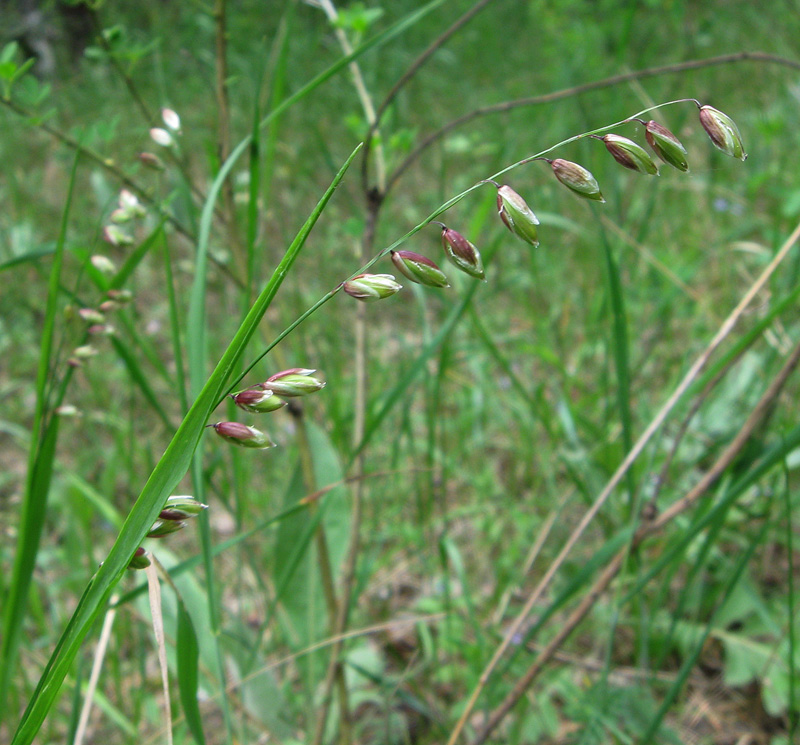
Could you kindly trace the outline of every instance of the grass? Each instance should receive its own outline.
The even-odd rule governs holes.
[[[392,188],[372,213],[361,182],[361,151],[347,171],[339,171],[369,127],[339,44],[322,12],[307,5],[227,7],[227,108],[217,106],[214,17],[200,10],[158,5],[98,11],[100,27],[120,26],[117,64],[103,57],[62,71],[37,109],[31,78],[18,82],[4,113],[5,213],[0,217],[2,448],[0,487],[5,703],[0,740],[71,742],[84,699],[94,696],[87,741],[161,742],[165,737],[158,657],[144,579],[124,569],[170,493],[191,493],[211,508],[180,533],[144,544],[170,572],[163,606],[176,742],[729,742],[734,735],[767,743],[793,742],[797,720],[793,522],[798,444],[795,380],[786,365],[796,341],[797,250],[786,257],[581,534],[573,532],[720,326],[793,231],[798,218],[796,100],[791,67],[753,59],[648,77],[474,119],[446,133],[393,182],[390,174],[426,136],[469,111],[637,70],[744,51],[765,51],[796,63],[796,15],[781,7],[671,3],[656,13],[637,3],[492,3],[439,48],[389,105],[380,127],[383,155],[371,147],[368,187],[383,156]],[[496,220],[493,188],[473,185],[525,157],[663,102],[689,96],[715,105],[737,119],[750,157],[741,164],[710,147],[691,103],[666,107],[652,114],[679,135],[690,153],[689,175],[663,167],[658,179],[622,170],[597,141],[580,138],[555,152],[592,170],[608,202],[592,209],[557,183],[543,163],[527,163],[502,176],[530,202],[540,221],[538,249],[518,241]],[[343,22],[373,104],[379,103],[420,52],[471,6],[462,2],[397,3],[371,15],[352,5]],[[438,262],[452,283],[447,291],[408,285],[394,298],[361,307],[335,288],[398,240]],[[293,409],[257,417],[238,412],[222,396],[293,366],[318,368],[328,385]],[[86,332],[73,309],[98,305],[111,285],[132,290],[133,301],[113,315],[114,337],[93,339],[101,354],[69,373],[65,362]],[[125,176],[153,201],[130,249],[109,247],[100,240]],[[162,174],[147,172],[135,161],[162,104],[181,114],[180,153]],[[441,219],[479,246],[490,281],[478,284],[443,260],[439,227],[422,225],[459,194]],[[194,453],[206,423],[228,418],[265,428],[280,446],[264,453],[236,450],[209,434]],[[100,628],[111,601],[116,613],[95,693],[87,687]],[[220,115],[231,122],[233,156],[223,168],[218,156]],[[97,252],[109,256],[123,272],[108,280],[87,262]],[[111,170],[53,137],[65,134],[114,164]],[[81,417],[52,417],[62,391]],[[125,74],[154,118],[145,120],[120,77]],[[643,142],[641,127],[626,124],[613,130]],[[287,248],[295,263],[273,274]],[[393,272],[384,258],[369,271]]]

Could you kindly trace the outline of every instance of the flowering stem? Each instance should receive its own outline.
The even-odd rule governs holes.
[[[555,102],[595,90],[612,87],[631,81],[703,68],[748,61],[766,64],[774,64],[794,69],[800,69],[800,62],[788,58],[761,52],[741,52],[737,53],[640,70],[613,76],[596,81],[538,96],[508,101],[474,110],[455,119],[429,135],[413,150],[391,175],[387,184],[387,193],[411,165],[433,144],[455,129],[479,117],[510,111],[519,108]],[[682,99],[689,102],[694,99]]]

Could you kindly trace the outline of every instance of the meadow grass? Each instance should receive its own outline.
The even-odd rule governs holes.
[[[797,172],[797,18],[782,6],[666,4],[658,13],[639,3],[492,3],[447,38],[387,104],[375,139],[356,152],[385,96],[419,55],[472,6],[443,1],[348,7],[333,25],[319,4],[216,4],[217,14],[160,4],[98,9],[98,28],[111,29],[79,65],[50,82],[18,81],[3,108],[4,212],[0,220],[3,465],[0,482],[3,631],[0,738],[18,743],[74,741],[85,700],[92,701],[83,741],[176,742],[730,742],[733,734],[775,744],[794,741],[797,722],[793,521],[798,447],[796,361],[798,254],[791,240],[800,212]],[[690,102],[652,111],[690,151],[688,175],[662,165],[659,178],[623,170],[600,143],[582,136],[665,102],[690,96],[734,116],[750,156],[743,164],[712,148]],[[143,543],[166,569],[162,601],[173,723],[165,722],[152,614],[142,573],[124,569],[170,494],[191,494],[210,507],[179,533]],[[448,290],[410,285],[383,301],[361,305],[337,289],[360,271],[395,273],[387,249],[400,246],[433,257],[451,280]],[[292,366],[317,368],[328,385],[272,415],[239,412],[225,396]],[[492,175],[523,194],[541,221],[536,249],[516,239],[497,218]],[[560,143],[552,156],[578,161],[597,177],[608,203],[589,206],[558,183],[545,162],[520,162]],[[135,188],[147,208],[130,247],[105,245],[101,236],[122,187]],[[488,282],[476,282],[446,262],[435,217],[467,236],[481,250]],[[280,446],[265,452],[234,449],[203,427],[232,418],[264,429]],[[76,313],[124,287],[134,299],[108,316],[114,335],[90,338]],[[181,113],[178,149],[157,148],[147,136],[164,105]],[[579,92],[571,88],[625,73],[685,62],[686,67]],[[688,63],[743,51],[773,54],[695,67]],[[90,339],[101,353],[76,368],[66,361]],[[136,161],[140,150],[157,152],[167,169],[151,173]],[[460,116],[466,118],[407,162],[415,147]],[[625,123],[613,131],[644,143],[642,126]],[[108,255],[117,271],[106,277],[89,259]],[[55,416],[62,403],[76,406],[80,417]],[[551,101],[508,102],[563,91]],[[350,62],[357,63],[364,89],[354,87]],[[663,408],[682,380],[687,392]],[[729,315],[754,287],[752,302]],[[707,365],[685,375],[707,351]]]

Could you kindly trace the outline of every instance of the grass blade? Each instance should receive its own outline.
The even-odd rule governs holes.
[[[132,556],[157,517],[166,499],[189,469],[194,451],[202,435],[209,416],[218,403],[221,391],[313,227],[361,147],[359,144],[345,163],[286,252],[271,278],[242,323],[236,334],[179,427],[161,459],[154,469],[127,518],[122,530],[108,556],[87,587],[80,601],[47,665],[14,736],[13,745],[30,745],[56,699],[62,683],[85,637],[123,575]],[[222,169],[211,194],[217,194],[227,171]]]
[[[25,495],[22,507],[18,540],[11,580],[3,618],[3,640],[0,649],[0,722],[4,717],[11,677],[15,668],[22,623],[26,612],[27,600],[45,519],[48,496],[58,433],[58,417],[52,415],[52,402],[48,400],[54,352],[54,336],[68,219],[74,192],[78,161],[76,156],[72,169],[50,276],[36,384],[36,405],[31,435]]]
[[[176,646],[177,671],[180,699],[189,729],[197,745],[206,745],[202,726],[202,720],[197,699],[198,683],[198,671],[199,649],[197,638],[191,618],[184,605],[182,599],[178,596],[177,609],[177,623]]]

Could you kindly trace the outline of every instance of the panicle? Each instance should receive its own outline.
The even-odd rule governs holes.
[[[473,244],[458,232],[442,224],[442,243],[447,256],[456,267],[470,276],[485,281],[485,273],[480,253]]]
[[[364,302],[371,302],[386,298],[398,292],[403,287],[395,279],[393,275],[387,274],[362,274],[346,281],[343,285],[344,292],[353,297]]]
[[[645,149],[630,139],[614,134],[607,134],[600,138],[605,144],[608,151],[617,162],[624,167],[637,172],[650,175],[658,175],[658,168]]]
[[[446,276],[433,261],[422,255],[412,251],[404,250],[399,250],[390,252],[390,258],[397,270],[413,282],[432,287],[450,287]]]
[[[722,112],[708,105],[700,106],[699,115],[701,124],[716,147],[726,154],[744,161],[747,157],[743,144],[742,138],[737,126],[731,118]]]

